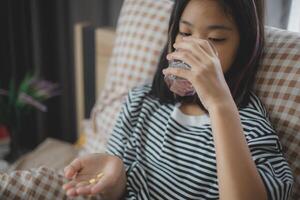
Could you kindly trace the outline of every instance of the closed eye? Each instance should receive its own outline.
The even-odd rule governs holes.
[[[179,32],[179,35],[186,37],[191,35],[191,33]]]
[[[226,38],[208,38],[209,41],[210,39],[210,41],[218,43],[219,42],[220,43],[226,41]],[[177,32],[180,33],[178,34],[184,37],[191,36],[191,33],[183,32],[179,32],[181,31]]]
[[[226,41],[226,38],[208,38],[210,41],[215,42],[222,42]]]

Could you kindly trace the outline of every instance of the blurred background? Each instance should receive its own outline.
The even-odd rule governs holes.
[[[29,72],[41,78],[58,84],[60,94],[45,101],[47,112],[42,112],[37,110],[33,111],[30,115],[22,120],[22,127],[18,134],[19,144],[25,152],[34,148],[48,137],[56,138],[65,141],[73,143],[77,140],[80,130],[78,119],[85,118],[89,118],[92,107],[96,100],[101,88],[97,87],[99,76],[95,76],[95,55],[87,53],[88,59],[84,68],[82,86],[85,90],[81,97],[75,94],[79,86],[76,74],[76,57],[75,48],[77,40],[76,37],[76,27],[85,27],[84,31],[87,37],[87,42],[85,48],[90,49],[95,48],[93,40],[94,36],[92,31],[97,27],[104,27],[115,30],[118,17],[123,1],[123,0],[55,0],[48,1],[30,0],[19,1],[15,0],[2,0],[0,3],[0,16],[1,24],[0,43],[1,50],[0,59],[0,89],[8,89],[12,80],[17,86],[24,80],[24,76]],[[272,26],[293,31],[300,31],[300,0],[266,0],[266,24]],[[84,98],[84,102],[81,106],[85,108],[80,111],[80,106],[76,105],[78,98]],[[0,146],[1,144],[1,133],[0,135]],[[5,114],[0,113],[0,116]]]

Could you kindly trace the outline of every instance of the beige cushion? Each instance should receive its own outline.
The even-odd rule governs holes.
[[[106,78],[108,64],[110,59],[112,56],[112,51],[115,39],[115,30],[108,28],[97,28],[95,32],[95,36],[96,48],[95,47],[96,53],[95,51],[96,59],[96,85],[97,97],[99,92],[103,90]]]
[[[270,27],[266,29],[266,45],[263,62],[256,78],[255,87],[256,92],[266,107],[269,113],[271,122],[278,134],[282,145],[284,153],[294,173],[295,181],[293,199],[300,199],[300,33],[294,33]]]
[[[77,155],[78,150],[71,144],[66,142],[61,141],[56,139],[48,138],[35,149],[31,152],[23,156],[14,163],[7,171],[20,170],[27,170],[39,167],[43,165],[47,166],[49,168],[57,170],[61,170],[73,160]]]

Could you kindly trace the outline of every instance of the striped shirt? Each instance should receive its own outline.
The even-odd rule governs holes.
[[[181,123],[172,114],[175,108],[175,104],[161,104],[158,100],[151,97],[148,94],[151,89],[151,85],[145,85],[132,89],[129,93],[123,105],[112,134],[108,144],[107,153],[118,156],[123,160],[126,169],[127,179],[127,186],[126,199],[138,200],[157,199],[219,199],[216,159],[215,149],[210,120],[204,120],[198,125],[193,125]],[[282,148],[276,135],[268,119],[266,111],[259,99],[252,92],[249,104],[246,107],[239,109],[240,117],[245,136],[254,161],[267,190],[269,199],[280,200],[288,199],[293,183],[293,177],[289,166],[282,153]]]

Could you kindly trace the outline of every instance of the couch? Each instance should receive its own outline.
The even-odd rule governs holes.
[[[166,0],[125,0],[123,5],[118,23],[112,54],[108,65],[103,88],[93,109],[89,120],[84,123],[84,134],[80,148],[76,148],[72,145],[50,140],[51,146],[58,143],[72,153],[68,161],[62,160],[61,163],[65,164],[75,156],[95,152],[103,152],[121,105],[130,88],[140,84],[151,82],[160,53],[166,40],[169,15],[172,5],[172,1]],[[266,107],[273,125],[278,134],[282,144],[284,154],[294,172],[295,182],[291,198],[295,200],[300,199],[300,34],[270,27],[266,27],[266,45],[263,62],[256,77],[254,90]],[[11,169],[24,169],[20,171],[10,171],[0,176],[0,194],[6,198],[57,199],[68,199],[60,187],[65,180],[59,171],[62,166],[55,166],[48,162],[31,165],[32,161],[27,159],[27,167],[17,166]],[[31,169],[37,167],[43,163],[46,167]],[[49,151],[44,155],[51,157]],[[39,153],[37,148],[36,155],[43,156]],[[37,156],[30,156],[33,160]],[[40,148],[45,147],[43,143]]]

